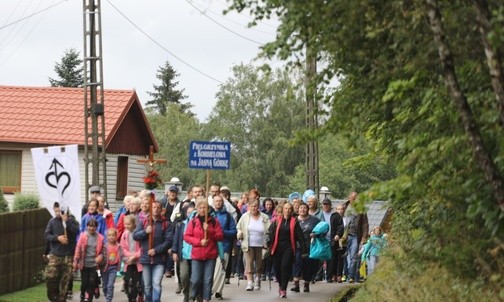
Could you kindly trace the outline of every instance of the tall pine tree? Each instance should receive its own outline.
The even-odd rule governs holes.
[[[193,115],[189,110],[193,106],[189,103],[180,102],[188,97],[183,94],[185,89],[175,89],[179,83],[176,79],[179,75],[167,60],[164,65],[157,70],[156,78],[161,81],[161,85],[153,85],[155,91],[147,93],[153,98],[146,103],[147,106],[155,109],[162,115],[166,115],[168,104],[170,103],[174,103],[180,106],[181,111]]]
[[[83,61],[79,58],[80,54],[77,50],[72,48],[65,51],[60,63],[56,63],[54,70],[60,79],[49,78],[50,86],[57,87],[82,87],[84,83],[83,74]]]

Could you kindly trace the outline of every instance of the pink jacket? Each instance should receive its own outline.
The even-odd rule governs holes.
[[[84,265],[88,240],[88,236],[87,232],[82,232],[77,243],[74,258],[73,265],[74,269],[83,269]],[[104,236],[97,232],[98,237],[95,255],[96,258],[99,254],[103,257],[105,253],[104,244]]]
[[[126,229],[125,229],[121,237],[120,244],[122,248],[124,265],[124,271],[127,271],[127,266],[126,261],[133,255],[137,257],[136,263],[138,272],[141,272],[143,268],[139,261],[139,260],[141,253],[141,248],[140,243],[139,241],[135,241],[135,247],[134,251],[130,251],[130,249],[128,241],[130,232]]]

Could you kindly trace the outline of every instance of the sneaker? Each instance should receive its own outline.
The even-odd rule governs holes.
[[[178,283],[175,291],[176,294],[180,294],[182,291],[181,285],[182,284]]]
[[[253,291],[254,287],[253,288],[253,283],[252,281],[248,281],[247,284],[246,290],[249,291]]]
[[[221,293],[215,293],[215,298],[219,300],[222,300],[223,298]]]
[[[286,291],[284,290],[280,290],[280,298],[286,298]]]
[[[254,290],[260,290],[261,286],[261,279],[258,277],[255,278],[254,286]]]
[[[300,287],[299,286],[295,286],[290,289],[290,290],[294,292],[300,292]]]
[[[348,281],[350,283],[354,283],[355,282],[353,278],[349,278]]]
[[[343,282],[346,282],[347,278],[346,274],[345,276],[344,274],[341,278],[342,283]]]

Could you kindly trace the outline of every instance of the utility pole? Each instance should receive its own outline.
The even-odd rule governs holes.
[[[104,198],[107,202],[106,156],[105,149],[105,129],[104,106],[103,73],[102,49],[101,8],[100,0],[83,0],[84,65],[84,123],[85,139],[84,143],[85,157],[85,197],[86,203],[89,199],[89,188],[93,185],[97,185],[103,188]],[[90,164],[92,176],[91,181],[89,176],[90,170]],[[103,174],[100,179],[100,172]]]
[[[312,28],[308,27],[307,33],[306,60],[305,87],[306,93],[305,97],[306,101],[306,126],[308,130],[316,130],[318,127],[317,111],[318,107],[316,95],[317,89],[316,78],[317,64],[316,66],[317,58],[317,53],[315,47],[311,44]],[[306,169],[306,184],[307,188],[314,190],[318,197],[319,181],[319,171],[318,148],[318,142],[315,140],[309,140],[306,144],[306,159],[305,163]]]

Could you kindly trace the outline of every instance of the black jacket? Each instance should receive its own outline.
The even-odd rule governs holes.
[[[50,249],[49,254],[57,256],[73,256],[75,252],[77,237],[79,233],[79,226],[75,219],[71,215],[66,222],[66,229],[68,241],[68,245],[62,245],[58,240],[58,236],[65,234],[62,218],[52,218],[48,223],[45,230],[45,237],[46,241],[50,243]]]

